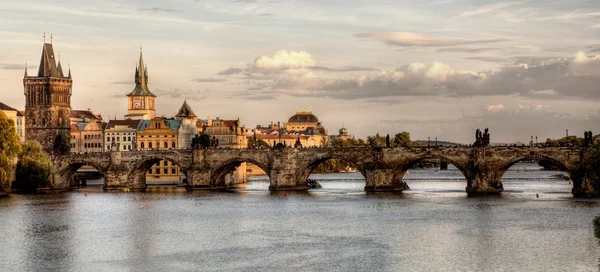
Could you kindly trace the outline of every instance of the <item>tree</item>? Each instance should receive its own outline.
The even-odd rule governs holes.
[[[22,144],[22,149],[19,155],[19,160],[17,165],[16,180],[12,185],[12,189],[21,193],[35,193],[38,188],[48,187],[51,172],[52,164],[47,153],[43,151],[41,144],[36,141],[28,140]]]
[[[261,139],[257,139],[254,137],[248,139],[248,148],[252,149],[261,148],[271,148],[271,147],[268,143]]]
[[[393,145],[393,147],[407,147],[411,145],[411,137],[409,132],[405,131],[400,133],[399,133],[394,136]]]
[[[210,135],[203,133],[201,134],[200,134],[198,142],[199,145],[204,148],[207,148],[211,146],[211,139]]]
[[[14,121],[10,119],[0,110],[0,194],[5,193],[9,193],[13,179],[13,175],[15,167],[14,160],[19,154],[21,147],[19,143],[19,137],[17,134]]]

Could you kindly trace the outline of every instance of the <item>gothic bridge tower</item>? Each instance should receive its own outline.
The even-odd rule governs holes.
[[[57,153],[68,152],[70,145],[70,119],[71,109],[70,100],[72,92],[72,80],[70,68],[67,76],[64,75],[60,61],[56,64],[52,43],[44,43],[39,67],[37,75],[33,76],[29,76],[26,67],[23,81],[25,100],[25,119],[26,139],[38,141],[46,152],[53,153]]]

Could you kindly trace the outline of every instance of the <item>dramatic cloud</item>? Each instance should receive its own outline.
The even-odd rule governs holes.
[[[409,32],[390,32],[386,33],[359,33],[354,35],[359,38],[378,40],[390,45],[403,46],[403,47],[418,46],[432,47],[451,46],[471,44],[494,43],[508,41],[510,40],[502,38],[496,39],[472,40],[450,39],[436,39],[422,34]]]
[[[222,82],[226,82],[227,80],[228,79],[218,78],[195,78],[197,79],[192,79],[192,81],[202,83],[207,83]]]
[[[298,96],[328,97],[338,99],[371,99],[410,96],[429,96],[464,97],[487,96],[516,96],[550,99],[572,98],[600,100],[600,93],[596,90],[600,79],[600,56],[588,57],[581,51],[572,59],[559,58],[553,59],[524,61],[531,64],[520,63],[507,65],[492,71],[475,71],[457,70],[442,62],[424,63],[413,63],[399,67],[393,70],[378,70],[374,72],[366,68],[365,74],[352,77],[344,77],[339,74],[329,77],[325,74],[329,69],[317,68],[315,60],[306,52],[279,52],[270,57],[259,57],[242,72],[248,90],[270,91],[270,95],[284,94]],[[512,63],[511,59],[496,59],[501,62]]]

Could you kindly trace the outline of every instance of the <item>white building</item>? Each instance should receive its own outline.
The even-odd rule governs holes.
[[[109,120],[109,122],[105,128],[104,133],[105,144],[104,149],[106,151],[130,151],[136,149],[136,134],[141,120],[133,120],[129,119],[127,120]]]

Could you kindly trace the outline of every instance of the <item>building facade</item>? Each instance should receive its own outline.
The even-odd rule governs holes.
[[[20,140],[22,143],[25,139],[24,121],[24,117],[21,111],[19,111],[5,104],[0,102],[0,111],[2,111],[9,119],[13,121],[15,125],[15,129],[20,138]]]
[[[142,120],[133,120],[129,119],[127,120],[109,120],[109,121],[104,130],[104,151],[131,151],[137,149],[136,136],[138,127]]]
[[[140,122],[136,136],[137,148],[139,150],[154,150],[175,149],[179,149],[179,132],[181,125],[181,120],[169,119],[160,117],[156,117],[151,120],[142,120]],[[171,161],[164,160],[152,166],[146,176],[147,181],[178,183],[184,178],[184,173],[181,173],[178,166],[172,163]]]
[[[80,153],[88,153],[103,152],[104,141],[103,132],[103,124],[95,122],[90,122],[86,123],[72,124],[71,127],[70,140],[71,138],[70,144],[71,152]]]
[[[247,148],[247,140],[246,129],[241,123],[239,119],[235,120],[224,120],[217,117],[206,124],[203,129],[203,133],[207,134],[213,137],[215,137],[218,142],[218,147],[227,148]]]
[[[198,124],[199,122],[197,117],[194,113],[191,108],[185,100],[175,117],[175,119],[181,121],[181,125],[179,129],[179,148],[186,149],[192,148],[192,140],[198,132]]]
[[[65,152],[62,147],[54,151],[55,147],[69,146],[70,132],[70,123],[69,121],[71,109],[70,104],[73,84],[70,68],[67,76],[64,75],[60,61],[56,64],[52,43],[45,43],[42,50],[42,54],[37,75],[33,76],[29,76],[26,67],[23,81],[25,100],[25,133],[26,139],[38,141],[47,152]]]
[[[140,52],[140,57],[138,65],[136,68],[135,77],[135,83],[136,85],[133,91],[127,95],[127,102],[128,108],[127,115],[125,115],[125,119],[149,120],[155,118],[155,100],[156,96],[148,90],[148,77],[147,68],[144,63],[142,52]]]

